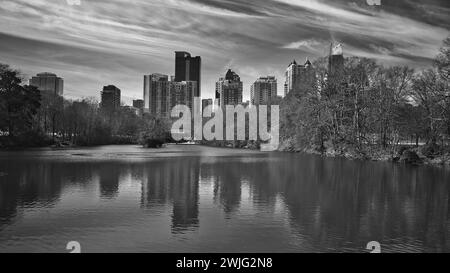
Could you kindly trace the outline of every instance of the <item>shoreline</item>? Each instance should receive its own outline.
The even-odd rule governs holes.
[[[339,152],[332,149],[322,152],[312,149],[299,149],[284,147],[284,148],[280,145],[279,149],[272,152],[287,153],[300,153],[312,155],[317,155],[326,158],[341,158],[351,160],[381,162],[387,162],[410,165],[423,166],[450,167],[450,154],[437,156],[433,158],[429,158],[423,155],[419,151],[415,151],[417,147],[409,147],[417,154],[420,162],[410,163],[400,162],[400,155],[395,155],[391,152],[379,150],[375,151],[375,152],[363,154],[352,151],[341,151]],[[40,147],[11,147],[7,148],[1,147],[0,152],[13,152],[36,151],[45,151],[52,150],[56,151],[61,150],[61,151],[68,150],[99,147],[106,146],[143,146],[138,144],[105,144],[103,145],[82,146],[76,145],[70,145],[63,147],[46,146]],[[173,145],[182,146],[195,145],[215,148],[219,148],[233,150],[238,150],[261,151],[252,147],[235,147],[211,145],[203,143],[194,144],[172,143],[167,143],[164,145]]]
[[[385,151],[384,152],[374,153],[368,155],[364,155],[358,154],[351,152],[345,152],[327,151],[322,153],[318,151],[311,149],[305,149],[303,150],[281,150],[278,152],[297,153],[303,153],[313,155],[317,155],[326,158],[341,158],[349,160],[358,161],[386,162],[388,162],[402,165],[419,166],[427,166],[446,167],[450,167],[450,154],[438,156],[434,158],[429,158],[425,156],[420,153],[417,153],[419,161],[413,163],[403,162],[401,160],[401,155],[394,155]]]

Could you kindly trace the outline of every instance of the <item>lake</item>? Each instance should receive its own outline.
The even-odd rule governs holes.
[[[379,241],[383,252],[450,252],[450,170],[441,167],[400,165],[384,162],[368,162],[326,158],[312,155],[227,149],[192,145],[170,145],[162,149],[145,149],[138,146],[108,146],[62,150],[42,149],[0,153],[0,252],[68,252],[65,245],[70,241],[79,241],[83,252],[305,252],[368,252],[365,247],[369,241]]]

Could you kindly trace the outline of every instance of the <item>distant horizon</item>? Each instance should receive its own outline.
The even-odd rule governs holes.
[[[102,1],[81,1],[81,5],[69,5],[64,0],[48,6],[48,1],[5,0],[0,9],[2,20],[0,27],[0,61],[22,72],[27,79],[41,72],[52,72],[65,79],[64,96],[70,99],[89,97],[99,98],[103,86],[113,84],[122,90],[122,100],[129,105],[133,99],[143,99],[143,75],[162,73],[170,76],[175,74],[175,51],[185,51],[202,58],[202,98],[214,98],[215,83],[229,68],[239,74],[244,84],[244,101],[250,100],[250,85],[261,76],[275,76],[278,83],[278,95],[283,95],[284,71],[293,59],[300,63],[307,58],[311,60],[325,56],[331,42],[338,41],[344,45],[344,56],[358,56],[372,58],[385,65],[406,65],[418,69],[431,66],[433,58],[450,32],[450,23],[448,19],[450,4],[444,0],[418,1],[383,1],[380,7],[367,6],[366,0],[353,1],[287,0],[230,0],[225,3],[218,1],[193,0],[151,1],[138,0],[131,4],[120,0]]]

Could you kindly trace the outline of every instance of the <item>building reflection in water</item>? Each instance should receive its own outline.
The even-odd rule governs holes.
[[[134,162],[118,161],[95,161],[89,162],[71,161],[11,159],[0,161],[0,172],[8,174],[0,177],[0,231],[23,217],[24,209],[53,208],[66,193],[76,203],[79,192],[98,191],[98,197],[109,202],[119,202],[120,189],[128,190],[131,197],[140,199],[141,213],[153,220],[155,210],[163,211],[168,210],[171,232],[177,234],[200,230],[199,212],[211,203],[207,209],[218,215],[223,213],[226,220],[233,219],[230,223],[242,226],[242,218],[248,223],[258,223],[258,228],[274,225],[273,216],[286,215],[282,222],[290,226],[285,231],[299,241],[290,243],[312,251],[353,250],[369,241],[378,240],[390,245],[392,250],[408,241],[410,248],[403,251],[448,251],[450,244],[450,202],[450,172],[440,168],[424,167],[411,167],[386,163],[361,162],[293,154],[277,154],[205,158],[199,157],[173,157]],[[134,210],[126,201],[121,208],[123,213]],[[200,204],[200,179],[202,179],[202,197],[208,204]],[[132,184],[127,185],[125,177],[132,173]],[[120,224],[119,211],[114,219]],[[240,227],[233,226],[233,230],[239,233]],[[207,223],[209,228],[214,227],[215,223]],[[96,213],[102,214],[102,207]],[[73,187],[79,190],[72,193]],[[209,220],[205,213],[205,221]],[[82,208],[83,204],[76,204]]]
[[[212,168],[205,168],[204,167],[205,171],[210,171],[211,175],[214,179],[214,195],[213,195],[215,202],[219,201],[222,206],[224,211],[229,218],[232,214],[232,213],[238,210],[241,202],[241,194],[242,196],[241,187],[241,183],[242,179],[239,174],[239,166],[235,166],[236,169],[231,166],[227,162],[223,162],[217,166],[213,165]]]
[[[188,230],[193,230],[199,227],[199,176],[200,164],[198,158],[179,158],[166,161],[158,161],[146,163],[144,173],[142,184],[142,188],[141,205],[145,207],[160,206],[166,206],[170,201],[172,204],[172,224],[171,228],[173,233],[181,233]]]
[[[3,223],[8,223],[13,220],[16,216],[20,215],[19,207],[31,207],[35,206],[46,207],[50,207],[56,203],[61,191],[61,184],[59,179],[60,173],[58,166],[51,166],[37,162],[32,163],[28,161],[27,167],[27,171],[23,170],[21,165],[16,164],[15,162],[6,161],[2,163],[2,168],[7,170],[7,175],[0,177],[0,228]]]
[[[445,251],[450,245],[450,230],[448,226],[449,212],[450,173],[435,167],[414,167],[387,163],[352,161],[341,159],[324,159],[320,157],[292,156],[295,161],[285,157],[280,163],[261,170],[260,177],[278,172],[277,186],[290,212],[292,225],[297,229],[299,235],[308,234],[312,244],[318,251],[325,251],[330,249],[341,250],[359,245],[363,246],[369,241],[374,240],[393,245],[390,251]],[[410,249],[395,249],[399,246],[409,245]],[[421,242],[416,247],[411,241]]]
[[[115,162],[110,163],[101,163],[98,165],[97,172],[99,178],[100,194],[102,198],[109,199],[113,198],[117,196],[119,192],[119,186],[120,172],[124,172],[123,164],[121,165]]]
[[[49,208],[54,207],[59,200],[63,191],[66,186],[81,184],[88,182],[92,176],[92,166],[87,163],[68,164],[54,161],[41,161],[23,159],[19,161],[13,160],[3,160],[0,164],[1,168],[7,175],[0,177],[0,230],[3,224],[8,224],[20,217],[21,211],[25,208]]]

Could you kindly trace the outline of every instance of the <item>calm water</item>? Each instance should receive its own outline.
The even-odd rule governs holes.
[[[327,159],[308,155],[277,153],[266,153],[195,146],[174,146],[158,150],[149,150],[133,146],[114,146],[60,151],[42,150],[8,153],[0,152],[0,252],[66,252],[65,247],[68,241],[79,241],[83,252],[366,252],[365,247],[369,241],[380,241],[383,252],[450,252],[450,170],[432,167],[410,167],[383,163],[350,161],[341,159]]]

